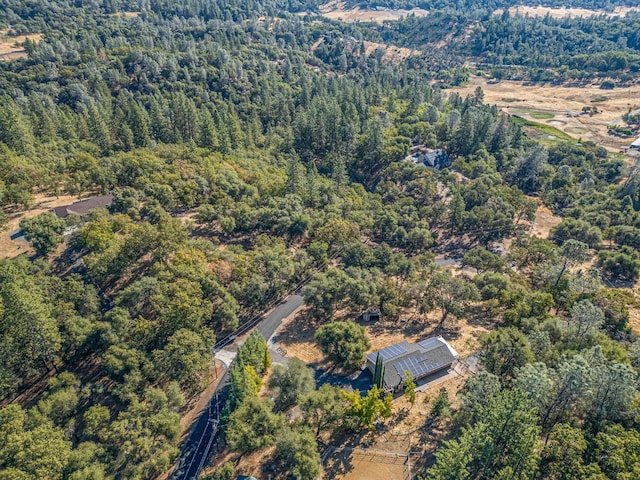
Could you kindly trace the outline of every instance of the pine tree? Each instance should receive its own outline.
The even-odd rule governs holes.
[[[137,102],[131,101],[127,114],[127,122],[132,134],[133,143],[138,148],[147,146],[149,144],[150,138],[149,126],[146,113],[142,107]]]
[[[201,109],[199,119],[198,146],[211,150],[216,150],[219,145],[218,136],[213,119],[209,110],[206,107]]]
[[[379,388],[383,388],[384,371],[384,367],[383,360],[379,352],[376,358],[375,372],[374,373],[373,384]]]
[[[91,104],[88,110],[86,118],[89,134],[92,141],[104,151],[111,149],[111,137],[106,123],[100,111],[95,104]]]
[[[30,154],[33,150],[33,146],[34,140],[31,125],[22,113],[19,106],[11,99],[7,96],[3,96],[0,100],[0,142],[4,143],[10,148],[21,154]]]
[[[271,367],[272,363],[268,347],[264,349],[264,354],[262,364],[263,371],[266,371]]]

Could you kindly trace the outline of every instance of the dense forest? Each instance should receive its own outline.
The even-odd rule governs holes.
[[[454,13],[450,2],[398,3],[444,11],[377,27],[290,14],[315,7],[297,2],[225,0],[66,2],[62,1],[0,2],[0,29],[8,35],[42,33],[42,40],[25,40],[26,57],[0,62],[0,223],[33,206],[39,194],[114,195],[113,205],[82,218],[59,219],[50,211],[19,222],[36,255],[0,259],[0,479],[154,479],[171,468],[179,454],[180,420],[211,379],[211,346],[304,282],[305,319],[315,330],[315,340],[328,359],[344,372],[359,368],[370,343],[362,327],[344,318],[374,307],[398,323],[404,311],[435,315],[441,332],[474,309],[495,322],[495,329],[481,339],[481,372],[460,391],[461,407],[452,410],[445,393],[436,398],[431,415],[446,432],[417,475],[432,479],[498,478],[631,479],[640,476],[639,399],[640,342],[628,324],[633,295],[625,288],[640,278],[640,170],[590,142],[560,142],[546,147],[527,136],[519,124],[484,101],[481,89],[465,99],[436,85],[465,82],[469,74],[460,61],[473,55],[508,77],[512,65],[551,71],[550,78],[610,75],[621,81],[636,80],[640,63],[639,16],[561,20]],[[328,385],[316,388],[312,371],[300,360],[272,366],[264,339],[255,333],[246,338],[231,369],[223,420],[226,445],[239,457],[260,451],[277,460],[279,478],[317,478],[320,470],[320,447],[336,436],[371,431],[379,419],[392,417],[392,398],[376,387],[361,395]],[[483,24],[465,40],[451,39],[454,47],[390,62],[377,50],[366,53],[365,40],[423,47],[478,20]],[[454,159],[450,168],[435,171],[404,160],[415,145],[444,149]],[[548,240],[527,235],[539,204],[564,217]],[[460,277],[434,264],[435,252],[463,252],[462,264],[478,274]],[[212,475],[219,480],[235,475],[229,462]],[[514,241],[507,255],[500,255],[494,246],[506,238]],[[571,2],[572,6],[595,7],[591,1]]]
[[[483,68],[489,69],[496,78],[513,78],[560,82],[570,80],[581,81],[611,77],[623,83],[635,80],[640,69],[640,46],[638,34],[640,30],[640,13],[630,13],[623,17],[612,18],[605,15],[573,18],[533,17],[512,16],[507,13],[495,16],[490,10],[477,14],[464,11],[439,11],[422,18],[411,16],[401,21],[374,28],[386,42],[427,51],[444,49],[473,61]]]

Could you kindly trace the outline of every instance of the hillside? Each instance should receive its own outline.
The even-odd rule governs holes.
[[[219,0],[83,2],[79,1],[0,2],[0,156],[0,479],[41,480],[193,478],[195,474],[221,480],[249,473],[258,478],[540,478],[634,478],[640,473],[638,430],[640,223],[640,171],[635,150],[626,148],[640,132],[635,113],[640,67],[639,14],[566,17],[494,14],[517,6],[514,2],[433,1],[318,5],[313,2]],[[390,389],[381,365],[364,369],[366,355],[402,342],[416,343],[437,336],[458,354],[431,378],[399,371]],[[577,1],[542,5],[614,12],[633,3]]]

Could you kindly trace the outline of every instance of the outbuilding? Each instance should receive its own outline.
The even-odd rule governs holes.
[[[85,216],[91,211],[100,208],[106,208],[112,205],[114,198],[110,193],[106,195],[97,196],[74,202],[73,204],[60,206],[53,208],[54,214],[59,218],[64,219],[71,215]]]

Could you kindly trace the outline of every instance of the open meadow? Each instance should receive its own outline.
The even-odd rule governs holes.
[[[616,152],[629,145],[631,140],[608,135],[608,126],[619,121],[624,114],[640,106],[640,85],[634,85],[627,88],[616,88],[612,90],[602,90],[599,85],[572,86],[541,84],[531,84],[527,82],[505,80],[498,82],[473,75],[467,85],[451,89],[464,97],[473,93],[477,87],[482,87],[486,103],[497,105],[502,111],[555,128],[576,139],[588,140]],[[600,112],[594,115],[581,114],[583,107],[596,107]]]

